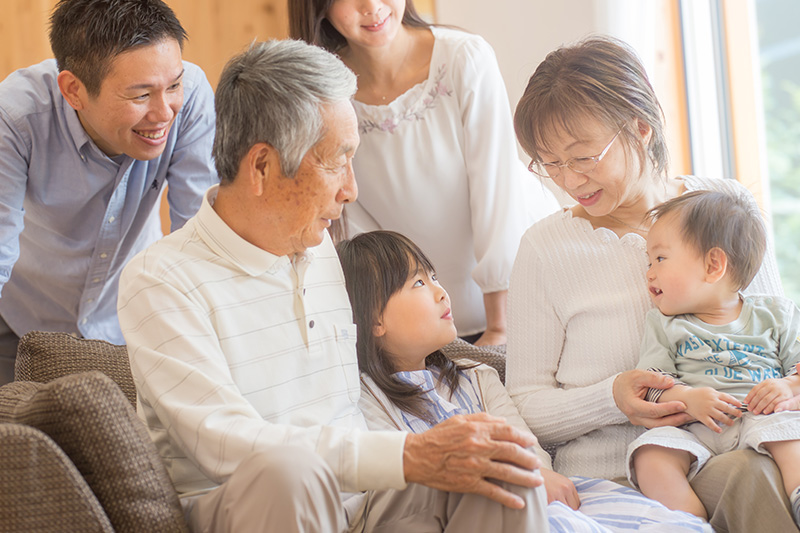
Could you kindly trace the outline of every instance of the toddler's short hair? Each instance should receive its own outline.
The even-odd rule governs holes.
[[[755,276],[761,266],[766,248],[766,231],[764,222],[758,209],[754,202],[744,194],[718,191],[692,191],[667,201],[657,206],[650,211],[649,215],[654,221],[670,214],[677,216],[684,242],[695,247],[700,254],[704,255],[713,248],[720,248],[727,256],[730,278],[738,290],[746,288]]]

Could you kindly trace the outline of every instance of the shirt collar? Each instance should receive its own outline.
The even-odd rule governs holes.
[[[122,153],[123,159],[119,161],[106,155],[96,144],[91,138],[84,128],[80,120],[78,113],[62,96],[61,101],[62,108],[68,130],[73,141],[76,149],[79,154],[91,155],[93,159],[100,158],[105,159],[121,166],[127,163],[132,163],[133,158]]]
[[[217,254],[238,265],[251,276],[259,276],[268,272],[275,272],[291,263],[292,259],[288,256],[278,256],[264,250],[246,241],[230,228],[212,207],[219,189],[219,185],[213,185],[205,194],[196,218],[198,234],[209,247]],[[302,260],[310,263],[316,255],[316,248],[311,248],[302,253],[295,256],[295,260]]]
[[[71,107],[64,97],[62,95],[60,103],[62,108],[62,112],[65,117],[66,124],[71,137],[75,145],[76,150],[80,153],[85,145],[91,143],[91,139],[81,123],[77,111]]]

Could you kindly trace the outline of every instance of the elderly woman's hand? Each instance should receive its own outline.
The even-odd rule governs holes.
[[[778,412],[791,410],[800,411],[800,394],[791,398],[780,402],[775,405],[774,411]],[[800,363],[798,363],[795,368],[798,374],[800,374]]]
[[[669,389],[674,384],[672,378],[653,372],[637,369],[624,372],[618,375],[613,384],[613,396],[616,404],[622,413],[626,415],[632,424],[650,428],[662,426],[678,426],[689,422],[693,419],[689,414],[685,413],[686,407],[683,402],[675,401],[661,403],[649,402],[644,399],[649,388]]]

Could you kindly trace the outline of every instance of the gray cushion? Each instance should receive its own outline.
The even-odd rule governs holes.
[[[103,373],[94,371],[56,379],[47,384],[15,382],[0,389],[3,393],[0,402],[0,421],[14,422],[38,428],[52,438],[73,462],[103,507],[115,530],[121,532],[150,532],[187,531],[178,497],[151,439],[132,407],[115,383]]]
[[[67,375],[96,370],[103,372],[114,380],[122,390],[130,403],[135,407],[136,403],[136,391],[130,368],[126,346],[112,344],[102,340],[88,339],[81,339],[65,333],[32,331],[24,335],[19,341],[15,370],[15,381],[32,381],[45,383]]]

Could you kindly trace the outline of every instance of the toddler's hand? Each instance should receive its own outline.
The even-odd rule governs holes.
[[[736,408],[741,407],[741,403],[731,395],[717,391],[709,387],[701,387],[699,388],[691,388],[684,392],[683,400],[687,406],[687,412],[697,420],[716,432],[721,434],[722,430],[718,423],[733,425],[735,418],[741,417],[741,412]]]
[[[790,384],[786,378],[774,378],[765,380],[753,387],[747,396],[744,401],[748,404],[748,410],[754,414],[770,414],[774,412],[778,404],[795,396]]]

